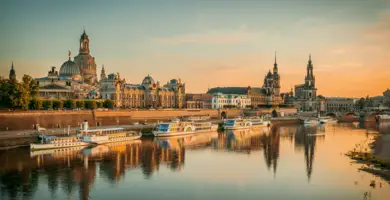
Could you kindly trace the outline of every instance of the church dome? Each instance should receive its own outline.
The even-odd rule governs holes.
[[[155,84],[154,79],[149,75],[147,76],[146,76],[142,82],[143,85],[146,85]]]
[[[76,75],[80,75],[80,71],[79,67],[77,67],[75,63],[69,59],[69,60],[63,63],[60,69],[60,76],[64,76],[69,77]]]
[[[272,78],[272,74],[270,70],[267,75],[267,78]]]

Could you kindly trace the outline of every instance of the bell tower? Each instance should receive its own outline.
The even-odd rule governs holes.
[[[79,53],[82,54],[88,54],[90,53],[89,46],[89,40],[88,36],[85,31],[85,30],[84,28],[83,34],[81,36],[80,40],[80,44]]]

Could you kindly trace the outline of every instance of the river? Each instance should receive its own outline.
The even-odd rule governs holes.
[[[315,199],[350,200],[361,199],[384,200],[390,199],[390,181],[358,169],[363,165],[352,160],[344,154],[361,144],[366,145],[378,135],[377,128],[356,126],[352,124],[330,124],[328,125],[307,127],[302,125],[274,126],[270,132],[255,131],[232,131],[189,136],[164,140],[154,139],[146,139],[130,142],[83,149],[78,148],[47,151],[30,152],[28,148],[18,148],[0,151],[0,199],[29,199],[33,200],[66,199],[94,199],[98,200],[133,199],[183,199],[190,200],[219,199],[223,200],[236,199],[285,199],[310,200]]]

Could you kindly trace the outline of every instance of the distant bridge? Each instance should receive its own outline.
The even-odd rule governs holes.
[[[329,116],[336,117],[336,118],[344,120],[355,120],[357,117],[360,121],[371,122],[375,122],[376,120],[375,121],[376,116],[384,114],[389,114],[390,116],[390,111],[388,110],[379,110],[377,111],[374,110],[370,111],[359,111],[361,112],[356,111],[338,112],[328,112],[324,115]]]

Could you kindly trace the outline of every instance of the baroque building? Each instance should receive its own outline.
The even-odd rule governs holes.
[[[95,58],[90,55],[89,40],[88,36],[84,31],[80,39],[79,53],[72,62],[70,50],[68,54],[69,59],[62,64],[58,72],[55,67],[52,66],[46,77],[38,78],[35,79],[39,87],[39,98],[46,99],[61,99],[74,98],[78,99],[95,98],[100,97],[98,89]]]
[[[115,107],[128,108],[184,108],[185,104],[185,84],[179,79],[174,79],[170,80],[167,84],[161,85],[159,81],[155,82],[153,78],[149,75],[144,78],[141,84],[132,84],[128,83],[123,79],[121,79],[119,73],[117,74],[109,74],[107,78],[102,79],[100,82],[100,94],[103,99],[112,99],[115,103]],[[105,72],[103,67],[101,77],[104,77],[103,73]]]
[[[250,87],[252,86],[244,87],[218,87],[209,89],[207,93],[209,94],[213,94],[217,93],[226,94],[247,95],[251,101],[251,107],[272,106],[277,106],[283,103],[281,96],[280,89],[281,88],[280,83],[280,76],[278,72],[278,66],[276,58],[276,53],[275,55],[275,60],[274,64],[273,71],[269,70],[264,79],[262,87]]]
[[[315,77],[313,71],[313,64],[311,59],[311,55],[309,55],[309,60],[307,66],[305,79],[304,84],[296,85],[295,88],[295,97],[294,104],[297,109],[301,111],[316,111],[320,108],[318,103],[317,94],[317,89],[315,86]]]

